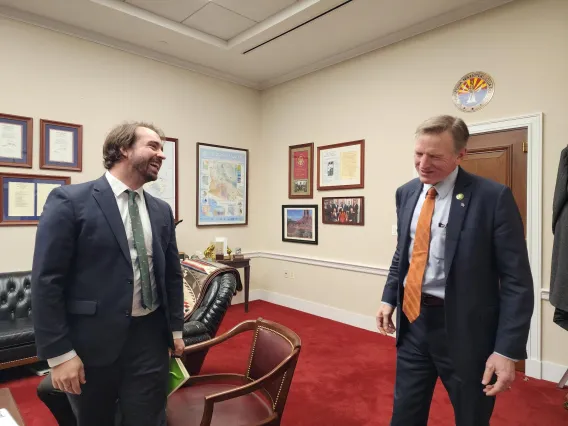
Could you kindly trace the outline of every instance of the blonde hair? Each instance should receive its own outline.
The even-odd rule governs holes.
[[[446,131],[449,131],[453,139],[456,152],[460,151],[467,146],[467,144],[470,134],[467,126],[463,120],[457,117],[446,115],[439,115],[428,119],[421,123],[416,130],[416,137],[425,134],[440,134]]]

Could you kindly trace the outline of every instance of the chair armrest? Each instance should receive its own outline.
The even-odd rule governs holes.
[[[283,374],[293,360],[297,355],[300,349],[296,349],[277,366],[267,374],[260,378],[242,386],[226,391],[211,395],[205,397],[206,403],[210,402],[211,404],[242,396],[260,389],[275,376],[277,376],[281,373]]]
[[[211,347],[219,344],[227,340],[232,337],[245,331],[253,330],[256,326],[256,320],[249,320],[237,325],[225,333],[214,338],[210,340],[193,345],[185,347],[183,354],[187,355],[194,352],[198,352]]]

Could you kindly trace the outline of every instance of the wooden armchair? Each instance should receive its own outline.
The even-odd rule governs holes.
[[[291,383],[301,348],[301,340],[295,332],[279,324],[259,318],[255,321],[251,320],[239,324],[224,334],[210,340],[187,347],[184,352],[185,356],[221,343],[245,331],[254,331],[248,366],[245,374],[210,374],[193,376],[168,399],[167,414],[169,426],[211,425],[216,426],[275,426],[280,425]]]

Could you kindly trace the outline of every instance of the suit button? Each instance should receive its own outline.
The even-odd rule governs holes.
[[[127,284],[130,285],[134,284],[133,283],[133,281],[129,279],[128,281],[127,279]]]
[[[125,312],[125,316],[128,317],[130,317],[130,313],[127,309]]]

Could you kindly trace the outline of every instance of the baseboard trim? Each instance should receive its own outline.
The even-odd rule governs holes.
[[[373,332],[377,332],[375,317],[356,313],[327,305],[306,300],[262,289],[254,289],[250,291],[249,301],[261,300],[307,313]],[[527,360],[525,364],[525,373],[527,377],[540,378],[547,381],[558,383],[568,367],[547,361]]]

